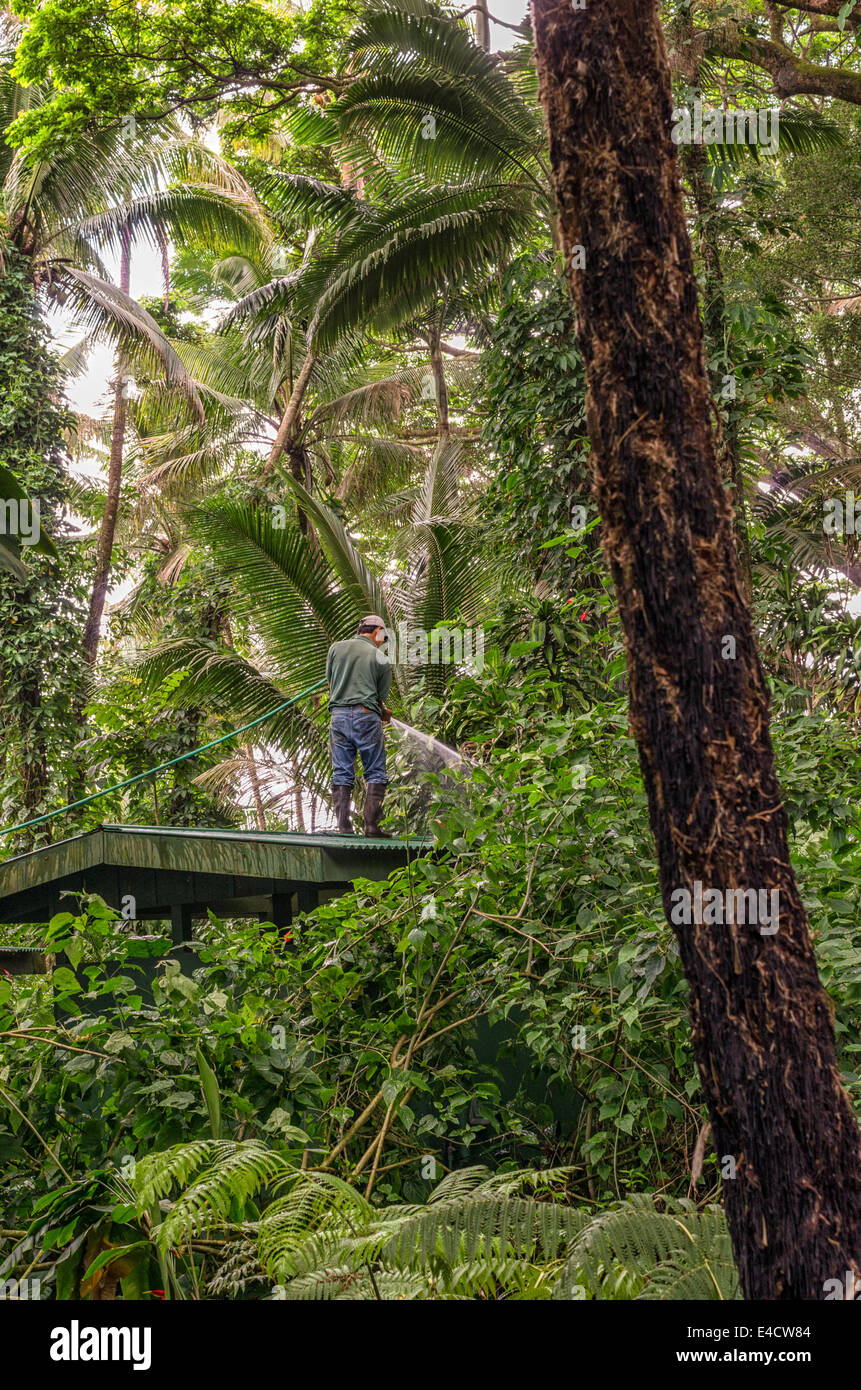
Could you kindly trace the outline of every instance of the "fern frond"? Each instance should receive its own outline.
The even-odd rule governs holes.
[[[241,1142],[210,1141],[210,1154],[201,1154],[201,1141],[172,1151],[178,1164],[189,1163],[191,1172],[200,1168],[200,1158],[209,1157],[210,1161],[191,1186],[184,1191],[172,1207],[156,1233],[160,1248],[169,1249],[196,1235],[219,1226],[231,1224],[231,1212],[261,1191],[295,1170],[289,1160],[259,1141],[250,1140]],[[155,1184],[150,1182],[144,1190],[154,1190]],[[189,1149],[196,1150],[192,1155],[186,1154]],[[162,1170],[162,1183],[167,1175]]]
[[[167,1150],[146,1155],[136,1165],[133,1185],[142,1210],[147,1210],[168,1192],[174,1184],[186,1184],[192,1176],[208,1164],[216,1160],[220,1152],[230,1147],[226,1144],[211,1140],[199,1140],[182,1144]]]
[[[553,1293],[553,1298],[565,1300],[585,1295],[600,1300],[615,1300],[702,1297],[710,1299],[732,1299],[740,1296],[727,1227],[722,1211],[714,1206],[700,1212],[689,1199],[674,1201],[637,1193],[618,1206],[596,1215],[586,1224],[573,1243]],[[697,1295],[686,1292],[696,1287]]]
[[[484,1196],[480,1194],[473,1196],[459,1196],[430,1203],[416,1214],[401,1221],[381,1248],[380,1259],[385,1267],[413,1268],[439,1254],[451,1266],[488,1257],[493,1249],[522,1259],[539,1255],[548,1260],[558,1258],[560,1250],[588,1219],[588,1214],[577,1209],[521,1198]]]

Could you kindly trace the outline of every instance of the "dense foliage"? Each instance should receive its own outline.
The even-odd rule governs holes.
[[[37,816],[72,785],[77,740],[75,698],[82,676],[80,641],[81,607],[87,579],[73,563],[68,545],[35,548],[31,541],[57,534],[70,485],[65,439],[72,418],[62,402],[60,373],[35,304],[26,264],[13,245],[2,249],[3,272],[0,278],[0,375],[4,384],[0,413],[0,461],[36,510],[21,531],[28,539],[16,549],[24,571],[0,572],[0,722],[9,733],[0,756],[0,808],[5,822]]]
[[[271,924],[211,917],[187,951],[90,893],[46,923],[3,927],[2,943],[44,948],[48,974],[0,977],[0,1279],[37,1275],[47,1298],[733,1299],[739,1291],[720,1201],[727,1156],[714,1152],[690,1039],[685,978],[661,902],[642,777],[628,725],[626,660],[590,489],[586,385],[561,264],[527,28],[499,55],[482,51],[464,18],[434,1],[312,4],[18,0],[0,50],[3,200],[0,281],[0,492],[40,499],[45,546],[0,545],[0,811],[7,828],[109,788],[104,797],[3,839],[6,856],[105,822],[279,830],[330,827],[326,701],[308,699],[257,730],[121,790],[111,789],[267,713],[321,678],[327,649],[370,610],[411,629],[481,632],[484,664],[398,663],[390,701],[397,716],[457,749],[456,768],[430,774],[403,732],[390,739],[392,824],[433,836],[433,849],[381,883],[362,880],[281,932]],[[716,146],[681,167],[700,284],[717,438],[774,703],[774,735],[794,857],[833,1014],[843,1081],[861,1114],[861,813],[857,804],[861,572],[855,531],[826,532],[821,508],[861,479],[857,258],[857,16],[845,6],[801,34],[785,25],[783,71],[844,73],[780,95],[785,142],[778,152]],[[774,5],[665,5],[679,102],[771,104]],[[66,403],[95,341],[116,352],[109,406],[98,420]],[[101,555],[111,582],[94,659],[85,658],[83,634]],[[141,304],[118,282],[146,246],[163,274]],[[80,328],[81,344],[60,358],[47,331],[55,311]]]

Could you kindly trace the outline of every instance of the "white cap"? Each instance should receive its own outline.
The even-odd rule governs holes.
[[[378,615],[370,614],[362,618],[359,626],[376,627],[386,628],[386,623],[384,619]]]

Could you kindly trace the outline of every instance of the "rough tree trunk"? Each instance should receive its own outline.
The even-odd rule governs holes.
[[[95,569],[88,618],[84,630],[83,647],[86,660],[91,666],[95,664],[100,637],[100,630],[110,578],[111,562],[119,508],[127,414],[125,365],[121,356],[118,360],[117,378],[114,395],[114,406],[106,500],[98,539]],[[130,276],[130,253],[131,235],[129,229],[125,229],[122,236],[120,275],[120,288],[125,294],[129,294]]]
[[[829,1003],[819,981],[809,930],[789,860],[786,827],[768,729],[768,696],[739,577],[728,503],[717,468],[693,267],[671,129],[671,98],[666,54],[656,0],[593,0],[575,11],[568,0],[531,0],[541,88],[560,223],[587,377],[594,488],[627,642],[632,728],[640,754],[668,919],[679,887],[779,889],[779,930],[766,936],[754,925],[676,926],[690,996],[693,1039],[719,1156],[735,1159],[736,1177],[724,1182],[725,1206],[746,1298],[822,1299],[824,1281],[861,1270],[861,1139],[838,1072]],[[576,270],[570,252],[585,246],[585,269]]]
[[[725,380],[734,380],[735,371],[730,344],[731,332],[726,307],[723,274],[717,228],[718,202],[705,174],[706,161],[705,146],[692,144],[680,147],[696,212],[696,229],[705,282],[704,326],[711,354],[719,359],[712,373],[713,394],[720,399]],[[722,436],[718,443],[718,465],[725,483],[730,489],[733,506],[733,528],[739,560],[744,595],[747,602],[752,600],[751,554],[745,514],[744,488],[741,467],[741,442],[734,406],[723,421]]]

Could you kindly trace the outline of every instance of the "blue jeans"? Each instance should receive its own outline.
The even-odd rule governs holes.
[[[332,710],[330,728],[330,747],[333,769],[332,786],[353,786],[355,781],[355,761],[357,753],[361,756],[366,784],[387,784],[384,737],[381,717],[376,713],[356,707],[343,707]]]

